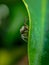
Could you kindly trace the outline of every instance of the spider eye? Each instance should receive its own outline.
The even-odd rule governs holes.
[[[24,26],[22,26],[20,30],[20,33],[23,33],[24,29]]]

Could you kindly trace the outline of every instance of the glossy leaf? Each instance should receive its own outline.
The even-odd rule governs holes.
[[[49,65],[49,40],[48,42],[49,38],[49,33],[48,29],[49,31],[48,26],[48,24],[49,20],[48,22],[49,8],[49,1],[47,0],[23,0],[24,3],[28,12],[29,18],[29,33],[28,46],[28,53],[29,61],[29,65]],[[48,32],[47,33],[47,31],[48,31]]]

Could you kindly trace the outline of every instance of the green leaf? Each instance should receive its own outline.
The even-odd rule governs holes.
[[[29,39],[28,39],[28,57],[29,57],[29,65],[49,65],[49,47],[48,46],[49,46],[49,42],[47,41],[47,38],[49,40],[49,33],[48,33],[49,31],[47,33],[46,31],[48,27],[47,25],[49,21],[48,21],[48,15],[49,15],[49,1],[48,0],[23,0],[24,3],[28,12],[28,15],[29,15]],[[46,40],[45,40],[46,39]],[[45,42],[46,41],[46,42]]]

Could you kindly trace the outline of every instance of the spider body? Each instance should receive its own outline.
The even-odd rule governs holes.
[[[22,40],[23,39],[26,43],[28,40],[28,33],[29,29],[27,24],[25,23],[24,22],[24,26],[22,26],[20,30]]]

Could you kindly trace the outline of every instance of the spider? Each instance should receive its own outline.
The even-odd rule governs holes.
[[[20,30],[21,36],[22,39],[26,42],[28,42],[28,36],[29,26],[25,23],[28,21],[25,19],[24,23],[24,27],[23,25]]]

